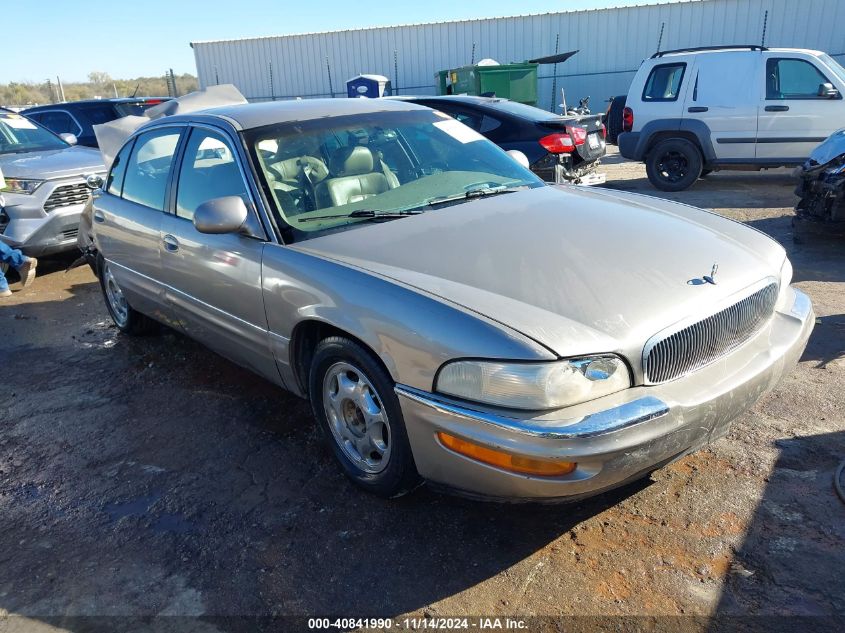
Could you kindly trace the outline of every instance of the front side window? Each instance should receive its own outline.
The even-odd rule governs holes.
[[[430,110],[412,110],[373,113],[267,126],[246,132],[245,139],[267,195],[282,221],[296,230],[296,239],[305,239],[309,233],[359,226],[375,213],[450,212],[450,203],[438,202],[454,198],[458,204],[475,198],[480,190],[500,192],[517,188],[543,186],[542,181],[478,133],[443,113]]]
[[[0,112],[0,154],[11,154],[38,151],[66,149],[69,145],[57,136],[24,116],[14,113]]]
[[[180,135],[180,128],[166,128],[141,134],[136,140],[131,154],[126,166],[122,196],[125,199],[158,210],[164,210],[165,194],[171,166]]]
[[[652,69],[646,82],[642,96],[642,101],[677,101],[686,66],[686,63],[676,63],[674,64],[664,64],[656,66]]]
[[[794,58],[773,58],[767,60],[767,74],[766,97],[769,100],[809,99],[826,98],[819,96],[819,86],[830,81],[810,62]]]
[[[217,133],[199,128],[194,128],[187,142],[180,171],[177,192],[176,215],[191,220],[196,209],[202,203],[215,198],[227,196],[241,196],[248,205],[249,200],[245,184],[233,152],[228,143]]]

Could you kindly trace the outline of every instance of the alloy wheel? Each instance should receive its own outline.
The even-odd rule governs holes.
[[[362,471],[373,474],[381,472],[388,466],[391,449],[391,431],[388,416],[372,383],[361,370],[342,360],[329,367],[323,379],[323,404],[331,432],[335,441],[353,464]]]
[[[129,306],[116,280],[110,270],[108,264],[103,264],[103,274],[104,286],[107,300],[111,309],[113,318],[120,327],[124,327],[127,324],[129,315]]]

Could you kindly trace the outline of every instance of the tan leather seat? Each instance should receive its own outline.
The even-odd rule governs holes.
[[[303,156],[291,158],[273,163],[268,163],[268,170],[270,170],[279,182],[288,183],[295,186],[300,182],[300,176],[304,173],[309,181],[316,185],[328,176],[328,170],[323,161],[311,156]]]
[[[390,189],[390,185],[384,173],[376,170],[376,161],[371,150],[363,146],[342,147],[335,151],[330,160],[329,169],[330,177],[316,186],[317,201],[321,207],[342,206],[381,194]]]

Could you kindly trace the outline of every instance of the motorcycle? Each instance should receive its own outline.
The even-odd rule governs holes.
[[[796,215],[792,222],[796,232],[817,233],[845,235],[845,127],[834,133],[814,150],[804,165],[795,171],[800,179],[795,191],[800,199],[795,208]]]

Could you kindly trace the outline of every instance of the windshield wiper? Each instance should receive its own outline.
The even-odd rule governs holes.
[[[357,218],[382,219],[393,219],[415,215],[424,212],[420,210],[409,210],[383,211],[367,209],[353,211],[349,213],[319,216],[315,216],[304,218],[299,218],[297,222],[305,222],[330,219]]]
[[[462,193],[449,196],[443,196],[432,198],[426,201],[427,206],[434,206],[458,201],[462,201],[478,197],[482,197],[515,192],[526,185],[518,187],[503,185],[491,186],[486,185],[476,188],[471,188]]]

